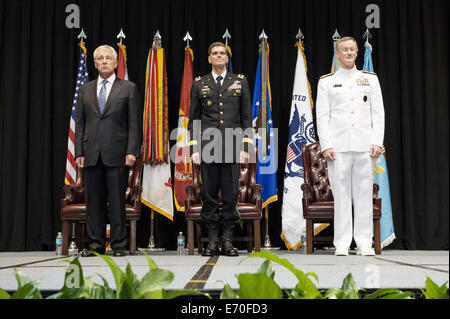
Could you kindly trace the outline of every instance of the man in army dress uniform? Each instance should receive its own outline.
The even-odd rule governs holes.
[[[356,70],[355,62],[358,50],[355,39],[351,37],[346,37],[339,40],[337,44],[337,54],[340,66],[337,72],[325,75],[320,78],[318,85],[316,108],[318,134],[323,155],[328,163],[328,175],[334,199],[334,245],[336,249],[335,254],[339,256],[347,255],[353,236],[356,242],[358,255],[375,255],[372,247],[373,225],[373,170],[374,160],[379,157],[383,143],[384,131],[384,110],[380,84],[375,73]],[[352,202],[354,207],[354,220],[352,220]]]
[[[238,251],[231,245],[233,229],[240,219],[237,208],[238,196],[238,186],[240,170],[240,163],[248,163],[248,143],[252,144],[251,133],[251,99],[249,86],[246,78],[242,75],[237,75],[227,72],[226,67],[228,60],[226,46],[220,42],[213,42],[208,49],[208,61],[212,67],[212,73],[195,78],[191,90],[191,100],[188,129],[190,134],[190,141],[191,159],[194,164],[200,164],[202,187],[202,206],[201,217],[206,223],[209,240],[208,247],[203,251],[203,256],[213,256],[219,254],[219,231],[222,224],[222,254],[229,256],[238,256]],[[220,189],[222,204],[222,214],[219,216],[219,206],[218,193]]]

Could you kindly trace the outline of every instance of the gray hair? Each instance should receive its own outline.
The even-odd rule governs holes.
[[[118,57],[116,50],[112,47],[108,45],[100,45],[100,46],[96,48],[93,54],[94,60],[96,59],[96,55],[98,50],[101,49],[108,49],[112,51],[113,52],[113,56],[116,62]]]
[[[350,40],[354,42],[356,45],[358,51],[358,46],[357,42],[354,37],[349,36],[345,36],[347,37],[340,38],[336,43],[336,49],[339,49],[341,43],[343,42],[350,41]]]

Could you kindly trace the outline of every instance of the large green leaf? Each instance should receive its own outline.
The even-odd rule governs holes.
[[[257,273],[261,273],[266,275],[271,278],[274,279],[275,273],[272,267],[270,260],[266,260],[259,268],[257,271]]]
[[[8,292],[0,288],[0,299],[10,299],[11,297],[8,293]]]
[[[364,299],[410,299],[414,297],[414,293],[412,292],[404,292],[400,290],[396,289],[388,288],[383,288],[385,289],[380,289],[372,293],[365,296],[364,295]]]
[[[350,272],[344,279],[341,289],[343,293],[341,300],[342,299],[361,299],[361,297],[358,291],[357,284]]]
[[[233,290],[229,284],[224,284],[224,288],[222,290],[220,297],[220,299],[239,299],[239,294],[234,291]]]
[[[38,288],[38,283],[30,278],[20,271],[14,268],[14,272],[18,286],[17,290],[13,294],[10,299],[42,299],[42,296]]]
[[[119,298],[124,295],[121,295],[121,291],[124,285],[125,279],[126,281],[126,276],[125,274],[117,265],[111,258],[105,255],[103,255],[99,254],[95,252],[93,253],[105,260],[106,262],[109,266],[113,274],[114,280],[115,280],[116,290],[116,297]]]
[[[68,267],[66,269],[63,288],[57,293],[46,298],[48,299],[74,299],[81,298],[80,295],[84,288],[84,283],[83,272],[82,267],[79,260],[81,253],[80,252],[72,261],[68,260],[64,260],[69,263]]]
[[[240,286],[240,289],[238,293],[241,299],[282,299],[283,297],[282,291],[276,282],[271,278],[264,274],[260,273],[245,273],[237,275],[238,282]]]
[[[140,250],[146,257],[149,264],[150,270],[155,269],[157,269],[158,268],[156,264],[148,255],[144,250]]]
[[[448,290],[446,286],[447,282],[446,282],[440,287],[435,283],[428,277],[427,277],[425,285],[425,290],[421,289],[422,292],[426,298],[427,299],[449,299],[449,294],[448,296],[447,290]]]
[[[287,259],[281,258],[278,256],[266,251],[261,251],[259,252],[255,252],[249,255],[249,257],[258,257],[265,258],[272,261],[277,263],[283,266],[292,272],[298,280],[298,283],[296,287],[300,295],[308,296],[308,298],[323,298],[320,292],[312,281],[307,276],[311,276],[318,280],[316,273],[309,273],[306,275],[300,270],[295,268]]]
[[[141,283],[139,289],[139,294],[148,298],[156,291],[161,290],[171,283],[173,281],[174,275],[173,273],[167,270],[157,268],[151,270],[142,278]]]

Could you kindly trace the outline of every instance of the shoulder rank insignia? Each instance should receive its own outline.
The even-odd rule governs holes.
[[[361,71],[364,73],[369,74],[376,75],[376,73],[367,71]]]
[[[238,74],[238,78],[241,79],[245,78],[244,77],[244,75],[242,74]]]
[[[330,76],[334,74],[334,72],[333,72],[331,73],[330,73],[320,76],[320,79]]]
[[[200,81],[201,80],[201,76],[199,76],[195,78],[195,81]]]

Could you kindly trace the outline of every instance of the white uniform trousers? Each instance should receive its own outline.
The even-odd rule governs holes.
[[[359,249],[364,248],[372,247],[373,225],[373,169],[374,161],[370,156],[369,152],[335,152],[337,158],[333,161],[328,161],[328,175],[334,199],[334,246],[338,249],[347,249],[351,246],[352,234]],[[354,219],[352,224],[352,201],[354,206]]]

